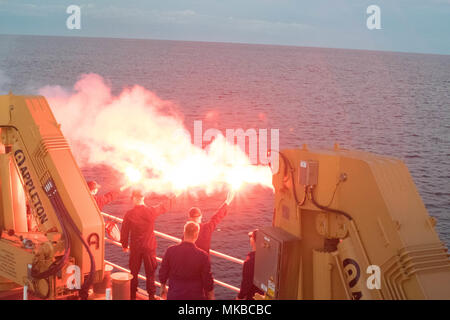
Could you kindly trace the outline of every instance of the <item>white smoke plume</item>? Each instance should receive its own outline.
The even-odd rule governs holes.
[[[149,192],[164,194],[186,191],[194,192],[200,190],[209,193],[226,189],[239,187],[246,183],[262,185],[271,188],[271,172],[269,167],[252,165],[244,152],[238,146],[227,143],[223,136],[219,136],[212,142],[207,150],[201,149],[193,144],[190,135],[185,128],[181,114],[177,111],[177,107],[169,101],[162,100],[149,90],[137,85],[123,89],[119,95],[114,96],[102,77],[95,74],[84,74],[70,91],[58,86],[48,86],[41,89],[39,93],[46,97],[64,134],[68,140],[79,165],[105,164],[124,174],[124,183],[131,183]]]

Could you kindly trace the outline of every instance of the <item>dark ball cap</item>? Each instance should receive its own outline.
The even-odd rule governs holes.
[[[202,216],[202,214],[200,209],[196,207],[193,207],[189,210],[189,214],[188,214],[190,218],[196,218]]]
[[[88,181],[87,184],[89,188],[91,191],[97,189],[101,188],[100,187],[100,185],[95,181]]]

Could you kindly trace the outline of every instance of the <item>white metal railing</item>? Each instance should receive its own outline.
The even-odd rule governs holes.
[[[224,254],[214,250],[210,250],[210,254],[226,260],[232,262],[242,265],[244,262],[243,260],[226,254]],[[154,232],[156,236],[158,236],[167,240],[179,243],[182,241],[181,239],[155,230]],[[238,292],[241,290],[239,288],[219,280],[215,279],[214,280],[215,283],[223,287],[236,292]],[[101,213],[103,216],[111,220],[122,223],[124,219],[102,212]],[[130,272],[131,271],[114,263],[105,260],[105,264],[106,263],[119,270],[126,272]],[[122,247],[121,243],[105,237],[105,241],[112,244],[117,246]],[[138,278],[145,281],[146,277],[138,273]],[[161,286],[160,282],[155,281],[156,286]],[[163,260],[159,257],[156,257],[157,261],[160,262]]]

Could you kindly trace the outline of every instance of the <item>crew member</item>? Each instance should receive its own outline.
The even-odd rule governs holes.
[[[154,223],[156,218],[160,215],[168,211],[172,206],[173,198],[168,199],[157,206],[151,207],[146,206],[144,202],[144,197],[141,191],[136,190],[132,192],[131,198],[134,204],[134,208],[130,210],[125,214],[122,225],[120,241],[125,252],[130,251],[129,260],[129,267],[133,278],[131,281],[131,299],[135,301],[138,284],[138,274],[143,260],[147,280],[146,287],[150,300],[154,300],[156,291],[155,284],[155,272],[157,267],[156,252],[157,243],[154,233]]]
[[[249,238],[250,244],[252,251],[248,253],[243,265],[242,279],[239,293],[236,299],[239,300],[254,300],[254,295],[257,293],[261,294],[265,293],[253,284],[254,275],[255,259],[256,243],[257,229],[249,233]]]
[[[101,186],[95,181],[89,181],[87,183],[91,193],[95,200],[100,211],[102,211],[104,206],[116,199],[119,195],[119,191],[114,190],[102,195],[98,195],[98,191]],[[119,229],[117,225],[114,221],[107,219],[105,222],[105,230],[107,235],[112,239],[119,242]],[[123,186],[120,188],[120,192],[129,187],[127,186]]]
[[[197,247],[203,250],[209,254],[212,235],[213,232],[222,219],[226,216],[229,204],[230,204],[234,197],[234,192],[230,191],[227,196],[226,200],[208,222],[202,224],[202,213],[200,209],[196,207],[190,208],[188,215],[189,221],[195,222],[200,225],[200,229],[197,241],[195,243]]]
[[[205,251],[198,248],[195,244],[199,234],[200,227],[196,222],[188,221],[184,227],[184,240],[179,244],[169,247],[164,255],[159,273],[159,277],[161,284],[161,298],[171,300],[214,300],[214,286],[210,263],[209,256]],[[169,281],[169,288],[167,293],[166,281]]]

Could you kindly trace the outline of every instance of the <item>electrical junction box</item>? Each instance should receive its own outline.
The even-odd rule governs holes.
[[[305,186],[313,186],[317,185],[318,181],[318,168],[319,164],[317,161],[309,160],[301,160],[299,166],[299,184]]]
[[[269,298],[274,299],[297,299],[298,285],[300,262],[300,239],[277,227],[266,227],[259,230],[257,235],[255,260],[254,281],[254,285],[264,291]]]

